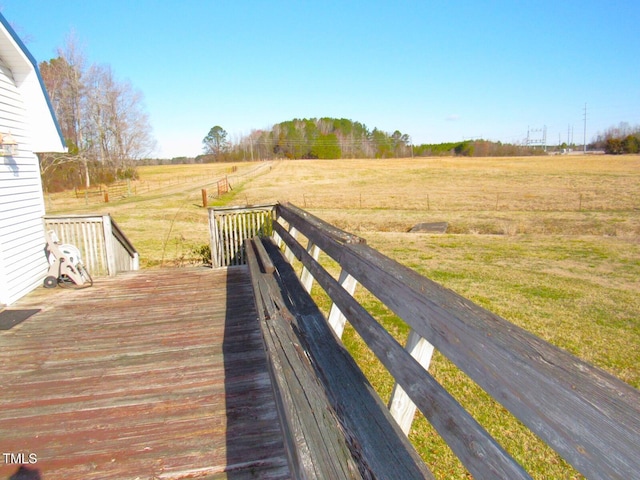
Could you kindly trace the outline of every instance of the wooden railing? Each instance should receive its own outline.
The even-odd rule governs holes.
[[[74,245],[80,250],[83,263],[92,276],[115,275],[119,272],[139,269],[139,255],[135,248],[110,215],[78,215],[56,216],[48,215],[44,217],[45,229],[54,231],[61,242]]]
[[[274,215],[274,204],[245,207],[225,207],[209,208],[210,243],[212,260],[212,264],[214,268],[238,265],[244,265],[246,261],[244,241],[257,235],[262,237],[271,235]]]
[[[640,392],[620,380],[531,334],[367,246],[363,239],[338,229],[290,204],[275,205],[274,241],[283,248],[288,259],[297,258],[303,266],[299,282],[308,293],[316,280],[333,302],[327,321],[337,338],[341,337],[345,321],[349,321],[397,382],[390,404],[390,411],[404,432],[408,432],[417,406],[475,478],[531,478],[524,468],[427,372],[432,350],[437,349],[577,470],[588,478],[635,478],[640,470]],[[352,295],[358,282],[409,325],[411,332],[406,346],[400,345]],[[342,272],[336,280],[317,260],[321,250],[339,264]],[[302,235],[308,240],[304,247],[297,239]],[[309,352],[311,359],[318,352]]]
[[[360,478],[405,479],[433,478],[428,469],[407,438],[399,428],[386,407],[352,357],[333,333],[318,307],[299,281],[294,269],[271,239],[256,237],[246,242],[248,263],[273,392],[292,479],[336,480]]]

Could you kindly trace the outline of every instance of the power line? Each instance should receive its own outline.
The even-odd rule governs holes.
[[[584,110],[584,127],[583,146],[583,153],[586,153],[586,138],[587,118],[587,103],[585,103]]]

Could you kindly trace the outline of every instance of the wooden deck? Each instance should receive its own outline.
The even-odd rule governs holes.
[[[43,480],[73,479],[289,478],[288,471],[247,270],[243,266],[225,270],[198,268],[152,270],[122,274],[114,278],[98,279],[93,287],[84,290],[38,289],[10,309],[43,309],[11,330],[0,331],[0,478],[8,478],[18,470],[21,453],[28,468],[38,472]]]

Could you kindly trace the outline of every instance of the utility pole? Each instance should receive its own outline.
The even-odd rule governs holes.
[[[585,102],[584,111],[584,124],[583,143],[583,153],[587,154],[586,153],[586,135],[587,115],[587,105]]]

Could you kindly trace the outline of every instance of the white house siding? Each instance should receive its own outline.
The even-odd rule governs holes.
[[[23,100],[16,86],[11,72],[0,58],[0,133],[10,132],[18,144],[18,151],[15,155],[0,157],[0,304],[9,305],[39,285],[45,276],[48,266],[44,252],[45,240],[42,217],[45,211],[37,156],[32,152],[31,141],[32,136]]]

